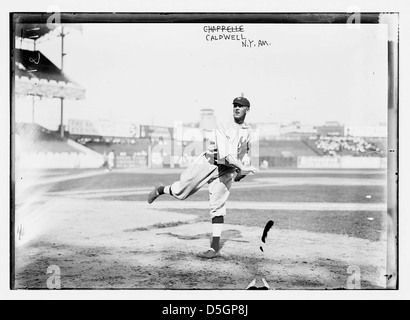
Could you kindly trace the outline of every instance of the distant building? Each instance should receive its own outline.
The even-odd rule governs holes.
[[[251,124],[252,128],[258,130],[260,140],[278,140],[282,139],[291,140],[299,140],[304,138],[308,138],[312,136],[316,136],[317,132],[317,127],[310,125],[303,125],[299,122],[295,122],[285,125],[278,123],[255,123]]]
[[[280,134],[280,124],[278,123],[255,123],[251,124],[252,129],[258,130],[259,134],[259,139],[262,140],[269,140],[276,139]]]
[[[330,121],[325,123],[325,125],[317,127],[317,135],[322,136],[339,136],[341,137],[345,135],[345,126],[340,124],[336,121]]]
[[[175,132],[175,137],[174,135],[175,140],[186,142],[201,141],[202,141],[204,136],[203,133],[200,128],[191,126],[186,126],[184,123],[183,126],[179,125],[174,128]]]
[[[282,125],[280,129],[280,136],[283,138],[293,137],[298,138],[309,138],[309,137],[317,135],[317,128],[316,126],[308,125],[302,125],[299,121],[295,121],[287,125]]]
[[[206,108],[200,110],[200,122],[199,127],[201,130],[202,131],[209,131],[213,130],[215,123],[216,120],[215,119],[214,110],[212,109]]]
[[[150,141],[170,140],[173,138],[174,134],[174,128],[161,126],[141,125],[140,128],[140,137],[143,138],[149,138],[152,140]]]
[[[348,136],[356,137],[371,138],[386,138],[388,134],[388,129],[387,125],[383,124],[376,126],[346,126],[345,131],[345,135]]]
[[[129,139],[134,138],[140,138],[140,125],[133,123],[116,122],[108,120],[96,120],[74,119],[69,119],[68,124],[68,132],[71,138],[75,139],[80,138],[111,138],[109,139],[118,138],[125,138]]]

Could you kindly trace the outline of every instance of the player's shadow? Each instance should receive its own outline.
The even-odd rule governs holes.
[[[229,241],[240,242],[245,243],[249,243],[249,241],[245,240],[240,240],[240,238],[244,238],[243,237],[240,231],[234,229],[230,229],[222,232],[220,243],[220,249],[222,249],[226,242]],[[194,235],[182,235],[169,232],[167,233],[158,233],[158,234],[171,236],[177,238],[181,240],[190,240],[209,239],[211,244],[212,240],[212,234],[210,233],[205,233]]]

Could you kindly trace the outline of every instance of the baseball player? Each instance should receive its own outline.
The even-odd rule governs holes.
[[[113,167],[114,169],[115,161],[115,157],[114,150],[111,150],[109,153],[107,158],[108,168],[109,171],[112,171]]]
[[[148,203],[152,203],[155,199],[164,194],[168,194],[179,200],[184,200],[196,192],[207,183],[209,187],[210,211],[212,226],[212,238],[211,247],[200,256],[209,259],[220,256],[219,245],[226,209],[225,205],[230,193],[232,181],[239,181],[248,174],[255,174],[258,170],[250,165],[250,158],[248,154],[250,150],[251,130],[250,126],[245,123],[246,116],[250,109],[250,104],[247,98],[242,97],[238,97],[233,100],[233,120],[228,125],[216,124],[208,148],[197,157],[190,166],[185,169],[180,176],[180,180],[166,186],[162,185],[156,187],[148,194]]]

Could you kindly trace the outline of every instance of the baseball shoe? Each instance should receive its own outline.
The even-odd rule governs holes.
[[[201,253],[199,256],[202,258],[209,259],[218,258],[216,257],[221,257],[221,253],[219,251],[217,252],[212,248],[211,248],[206,251],[207,252]]]
[[[148,195],[148,203],[150,204],[156,200],[160,195],[158,191],[158,188],[164,185],[159,185],[155,187]]]

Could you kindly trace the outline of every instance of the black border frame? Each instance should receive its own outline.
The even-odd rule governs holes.
[[[353,13],[322,12],[306,13],[293,12],[289,13],[243,12],[152,12],[77,12],[69,13],[63,12],[59,13],[60,23],[76,23],[80,24],[95,23],[208,23],[287,24],[346,24]],[[398,209],[399,197],[399,74],[399,38],[397,33],[397,43],[388,39],[388,150],[395,150],[388,153],[387,180],[387,198],[388,216],[392,215],[396,222],[395,231],[396,252],[394,254],[395,259],[394,282],[389,288],[389,284],[386,289],[399,289],[399,213]],[[15,107],[14,94],[15,83],[14,70],[15,66],[13,51],[15,47],[15,36],[16,24],[32,23],[45,24],[54,13],[34,12],[9,12],[10,60],[10,256],[10,289],[15,291],[15,167],[14,163],[15,147],[14,135],[15,131],[15,120],[14,111]],[[399,12],[359,12],[360,18],[359,24],[380,24],[379,18],[381,14],[395,14],[399,20]],[[389,133],[392,131],[397,134],[392,137]],[[396,112],[395,117],[390,114]],[[387,278],[391,275],[387,274]]]

